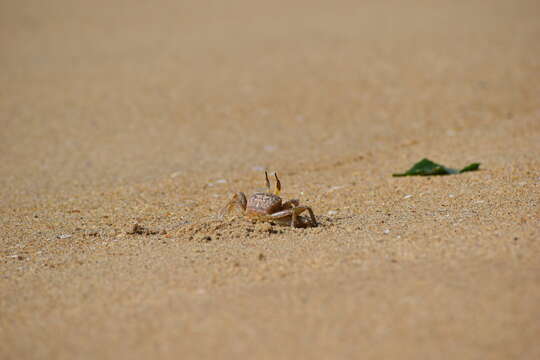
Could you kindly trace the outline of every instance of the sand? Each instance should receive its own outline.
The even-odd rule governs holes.
[[[3,2],[0,7],[0,359],[116,359],[121,358],[318,359],[347,358],[378,359],[540,359],[540,61],[540,8],[537,1],[382,2],[374,1],[191,2],[59,1]],[[264,169],[280,173],[284,199],[297,198],[315,210],[320,227],[300,229],[251,222],[235,212],[220,220],[215,216],[235,191],[251,193],[264,187]],[[396,178],[391,176],[425,157],[455,168],[481,161],[480,171],[451,176]],[[135,223],[143,230],[132,233]]]

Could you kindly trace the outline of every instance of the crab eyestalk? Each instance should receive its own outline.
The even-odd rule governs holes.
[[[265,175],[266,185],[267,190],[269,193],[271,188],[270,184],[270,180],[269,182],[267,171],[265,171]]]
[[[274,193],[275,195],[279,195],[281,190],[281,184],[276,172],[274,173],[276,180],[276,184]]]

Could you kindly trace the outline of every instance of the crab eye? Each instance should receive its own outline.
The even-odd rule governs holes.
[[[270,180],[269,182],[267,171],[265,171],[265,175],[266,185],[267,190],[270,191]]]
[[[281,184],[276,172],[275,171],[274,175],[276,179],[276,185],[275,192],[273,192],[277,195],[279,195],[281,190]]]

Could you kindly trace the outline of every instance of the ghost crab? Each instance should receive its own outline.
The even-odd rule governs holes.
[[[221,217],[236,207],[242,211],[246,217],[260,221],[274,222],[278,224],[299,228],[314,227],[318,226],[314,213],[310,207],[301,205],[298,199],[292,199],[284,202],[279,195],[281,190],[281,184],[276,172],[274,174],[276,181],[275,187],[273,192],[271,192],[270,183],[267,172],[265,170],[265,176],[267,192],[256,192],[248,198],[243,192],[237,192],[220,212]],[[299,215],[307,210],[309,214],[309,219],[305,219]]]

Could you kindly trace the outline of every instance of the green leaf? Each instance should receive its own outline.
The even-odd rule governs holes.
[[[479,169],[480,163],[473,163],[469,165],[460,170],[459,173],[461,173],[471,171],[475,171]]]
[[[397,173],[393,174],[394,177],[409,176],[422,176],[441,175],[456,174],[465,172],[470,171],[474,171],[479,169],[480,163],[473,163],[458,171],[458,170],[451,168],[446,167],[440,164],[438,164],[426,158],[425,158],[413,165],[410,169],[403,173]]]

